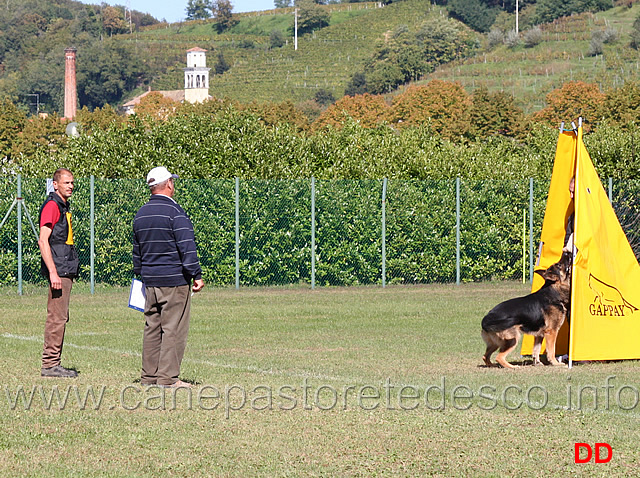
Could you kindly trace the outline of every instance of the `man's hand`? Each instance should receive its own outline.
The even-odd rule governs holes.
[[[204,281],[201,279],[195,279],[193,283],[192,290],[195,294],[195,292],[199,292],[204,286]]]
[[[49,275],[52,290],[53,289],[62,289],[62,284],[61,279],[56,272],[50,272]]]

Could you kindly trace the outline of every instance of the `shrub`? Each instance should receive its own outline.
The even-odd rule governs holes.
[[[635,49],[640,49],[640,14],[635,20],[632,27],[630,34],[631,39],[630,46]]]
[[[520,43],[520,39],[519,34],[514,30],[510,30],[505,37],[505,44],[510,48],[516,48]]]
[[[328,106],[336,101],[334,95],[329,91],[325,89],[321,88],[321,89],[317,90],[314,95],[314,99],[319,105],[324,106]]]
[[[490,49],[504,44],[505,34],[499,29],[492,29],[487,35],[488,45]]]
[[[606,28],[603,34],[603,41],[608,44],[610,43],[614,43],[618,40],[619,36],[619,32],[615,29],[611,27],[607,27],[609,28]]]
[[[597,36],[593,36],[590,41],[589,48],[587,52],[587,56],[595,56],[599,55],[603,53],[603,43],[602,39],[599,35]]]
[[[543,38],[543,34],[541,29],[537,26],[524,32],[523,37],[523,43],[526,48],[531,48],[541,43]]]
[[[253,40],[247,39],[242,39],[237,43],[237,47],[239,48],[246,49],[251,49],[255,48],[255,43]]]
[[[270,35],[270,47],[273,48],[279,48],[283,46],[286,42],[284,34],[279,30],[272,30],[271,34]]]

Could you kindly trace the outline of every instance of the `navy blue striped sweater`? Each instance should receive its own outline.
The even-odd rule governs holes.
[[[201,273],[192,224],[185,212],[172,198],[162,195],[152,195],[148,202],[140,208],[133,222],[133,258],[134,274],[141,276],[145,286],[154,287],[169,287],[190,284],[192,279],[201,279]]]

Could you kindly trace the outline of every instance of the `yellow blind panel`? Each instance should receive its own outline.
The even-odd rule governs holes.
[[[535,270],[544,270],[559,260],[562,254],[567,221],[575,208],[569,192],[569,183],[575,172],[577,137],[574,131],[561,131],[559,135],[545,213],[542,227],[541,238]],[[568,327],[566,323],[559,333],[556,346],[556,352],[559,356],[568,352]],[[525,335],[521,347],[521,355],[531,355],[534,341],[533,336]],[[544,279],[538,274],[534,274],[532,292],[539,290],[544,283]]]
[[[572,286],[572,313],[570,328],[570,360],[596,360],[640,358],[640,274],[640,267],[611,205],[582,140],[582,127],[578,131],[577,168],[575,191],[576,217],[574,242],[577,252],[574,262]]]

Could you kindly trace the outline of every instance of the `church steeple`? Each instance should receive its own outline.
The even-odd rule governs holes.
[[[187,50],[187,66],[184,70],[185,80],[184,86],[185,90],[185,101],[192,103],[197,103],[205,101],[209,98],[209,74],[210,68],[206,67],[206,50],[198,47]]]

